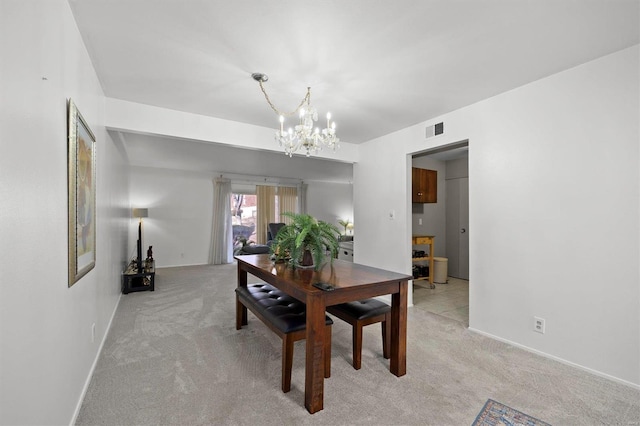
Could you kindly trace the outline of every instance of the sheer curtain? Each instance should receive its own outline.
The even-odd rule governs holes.
[[[216,178],[214,181],[213,210],[211,244],[209,259],[209,264],[220,264],[229,263],[233,262],[232,231],[231,206],[230,200],[232,191],[230,179]]]
[[[304,183],[301,183],[298,187],[298,213],[302,214],[307,213],[307,189],[308,185]]]
[[[270,186],[256,185],[257,205],[256,234],[257,244],[266,244],[267,230],[267,224],[269,223],[276,222],[275,211],[275,201],[276,187]]]
[[[280,215],[285,212],[290,212],[294,213],[298,212],[297,188],[293,187],[278,187],[278,209]],[[280,222],[289,223],[290,219],[281,216],[278,220]]]

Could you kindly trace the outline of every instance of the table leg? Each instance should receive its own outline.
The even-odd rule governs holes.
[[[391,350],[390,371],[395,375],[399,377],[406,374],[406,345],[407,323],[407,305],[408,281],[403,281],[399,283],[399,293],[392,293],[391,328]]]
[[[246,270],[242,268],[242,266],[241,262],[238,262],[237,267],[237,286],[240,287],[246,287],[247,285],[247,272]]]
[[[325,303],[322,295],[308,295],[306,303],[306,355],[305,378],[305,405],[308,411],[312,414],[323,409],[324,369],[325,307]]]
[[[239,300],[236,293],[236,330],[241,330],[242,326],[248,324],[247,309]],[[237,287],[247,286],[247,271],[241,268],[240,262],[238,262],[237,273]]]

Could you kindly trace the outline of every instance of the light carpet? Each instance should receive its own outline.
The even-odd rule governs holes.
[[[640,391],[539,356],[469,331],[462,323],[411,307],[408,316],[407,375],[398,378],[390,373],[388,361],[383,358],[379,324],[365,327],[361,370],[353,370],[351,363],[351,327],[338,319],[334,323],[332,337],[332,375],[325,381],[323,410],[310,416],[304,407],[304,340],[295,344],[291,391],[285,394],[280,391],[281,359],[281,340],[250,313],[248,327],[235,331],[235,308],[236,264],[157,269],[155,292],[131,293],[122,297],[77,419],[77,425],[294,425],[303,424],[340,425],[471,425],[485,401],[490,398],[557,425],[632,424],[640,419]]]

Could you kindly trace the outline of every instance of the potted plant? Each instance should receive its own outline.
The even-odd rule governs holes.
[[[342,219],[338,220],[338,222],[343,228],[344,226],[344,234],[342,235],[346,236],[347,234],[347,229],[350,224],[350,223],[349,219],[345,220]]]
[[[353,240],[353,236],[347,236],[348,230],[351,231],[353,230],[353,223],[348,219],[345,220],[341,219],[337,221],[344,229],[344,234],[342,234],[339,238],[340,241],[351,241]]]
[[[282,215],[291,219],[291,223],[282,227],[276,236],[274,242],[270,248],[276,262],[280,259],[288,259],[290,265],[294,267],[308,267],[312,266],[318,271],[328,252],[331,258],[337,257],[339,232],[336,226],[316,219],[308,214],[299,214],[287,212]]]

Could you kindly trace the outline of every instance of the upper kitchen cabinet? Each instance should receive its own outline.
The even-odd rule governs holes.
[[[412,167],[412,203],[437,203],[437,171]]]

